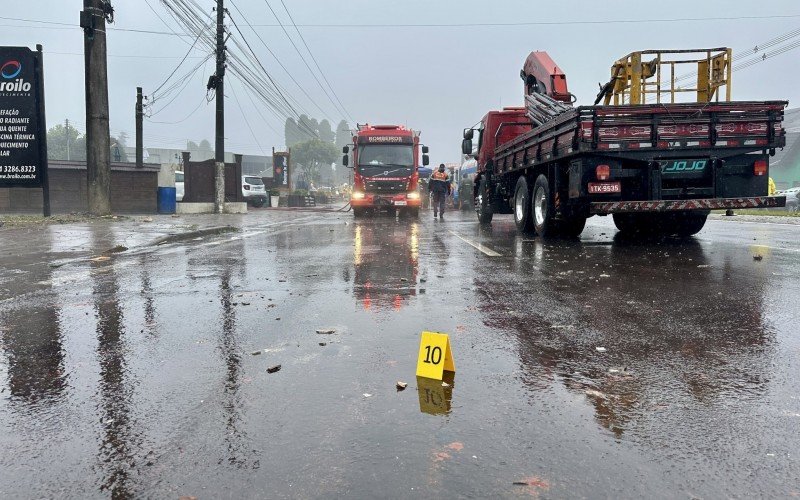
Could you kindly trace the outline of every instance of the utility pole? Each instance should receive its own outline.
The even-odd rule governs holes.
[[[136,168],[143,168],[143,101],[142,88],[137,86],[137,97],[135,110],[136,156]]]
[[[217,27],[216,50],[216,72],[215,76],[216,118],[215,157],[215,213],[219,214],[224,211],[225,191],[225,151],[224,128],[224,85],[225,63],[224,0],[217,0]]]
[[[89,212],[94,215],[107,215],[111,213],[110,192],[110,139],[107,64],[106,19],[113,23],[113,10],[109,0],[83,0],[84,9],[81,13],[80,24],[84,31],[86,117],[87,183],[88,205]]]
[[[70,158],[70,140],[69,123],[69,119],[65,119],[65,124],[66,146],[67,158],[66,158],[69,162]]]

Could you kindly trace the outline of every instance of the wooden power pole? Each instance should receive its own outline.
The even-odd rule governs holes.
[[[81,13],[81,26],[84,30],[86,122],[87,178],[88,209],[92,215],[107,215],[111,213],[110,192],[111,173],[110,168],[110,139],[107,66],[106,17],[113,23],[113,10],[109,0],[83,0],[84,9]]]
[[[224,90],[225,56],[224,0],[217,0],[216,64],[215,85],[216,109],[215,161],[215,214],[224,212],[225,192],[225,154],[224,123],[225,119],[224,110]]]
[[[143,96],[141,87],[137,87],[137,95],[135,111],[135,131],[136,135],[135,139],[136,143],[136,168],[143,168],[143,114],[144,116],[143,107]]]

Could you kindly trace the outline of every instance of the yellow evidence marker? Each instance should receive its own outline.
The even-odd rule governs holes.
[[[442,380],[444,371],[455,372],[455,367],[450,345],[449,338],[447,334],[424,331],[422,333],[420,345],[416,375],[421,377],[438,380]]]

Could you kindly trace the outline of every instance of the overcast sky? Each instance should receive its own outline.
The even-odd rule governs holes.
[[[733,47],[735,56],[744,57],[753,47],[800,28],[800,5],[795,0],[698,2],[586,1],[535,2],[531,0],[405,0],[401,2],[376,0],[284,0],[313,54],[348,113],[360,123],[401,123],[422,131],[422,140],[431,147],[432,162],[458,161],[461,129],[476,122],[490,109],[522,103],[519,69],[530,50],[546,50],[567,75],[569,86],[580,104],[592,104],[599,82],[607,80],[611,63],[631,51],[654,48]],[[0,45],[27,46],[44,45],[48,126],[70,119],[81,131],[85,130],[83,53],[83,33],[77,26],[81,0],[4,1]],[[182,36],[109,30],[108,37],[111,131],[116,134],[123,130],[133,137],[135,88],[140,85],[148,95],[174,70],[193,40]],[[235,12],[234,3],[252,24],[271,24],[255,28],[292,75],[335,124],[342,117],[309,72],[268,9],[267,0],[225,0],[246,37],[271,75],[312,117],[323,117]],[[214,139],[214,104],[204,102],[206,81],[213,70],[213,60],[194,74],[172,104],[145,122],[145,147],[185,147],[186,140]],[[255,155],[283,145],[283,121],[261,106],[257,111],[240,82],[228,78],[226,120],[227,151]],[[800,101],[800,47],[733,74],[733,98],[739,100],[787,99],[793,107]],[[115,0],[116,28],[182,32],[182,28],[169,16],[161,0]],[[396,26],[419,24],[523,23],[572,23],[506,26]],[[755,16],[783,16],[765,19],[652,22],[657,19],[750,17]],[[196,48],[176,74],[185,74],[201,61],[205,53]],[[280,0],[268,0],[283,22],[290,23]],[[73,24],[77,27],[15,21],[7,17]],[[191,0],[211,11],[214,0]],[[299,49],[306,50],[289,23],[289,31]],[[366,25],[370,27],[306,26],[314,24]],[[634,23],[584,23],[635,19]],[[799,42],[799,34],[786,43]]]

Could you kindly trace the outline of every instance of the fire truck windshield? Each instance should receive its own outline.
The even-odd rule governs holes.
[[[372,177],[384,175],[409,176],[413,171],[414,166],[413,157],[413,145],[401,145],[371,144],[358,147],[358,163],[359,171],[364,175]]]

